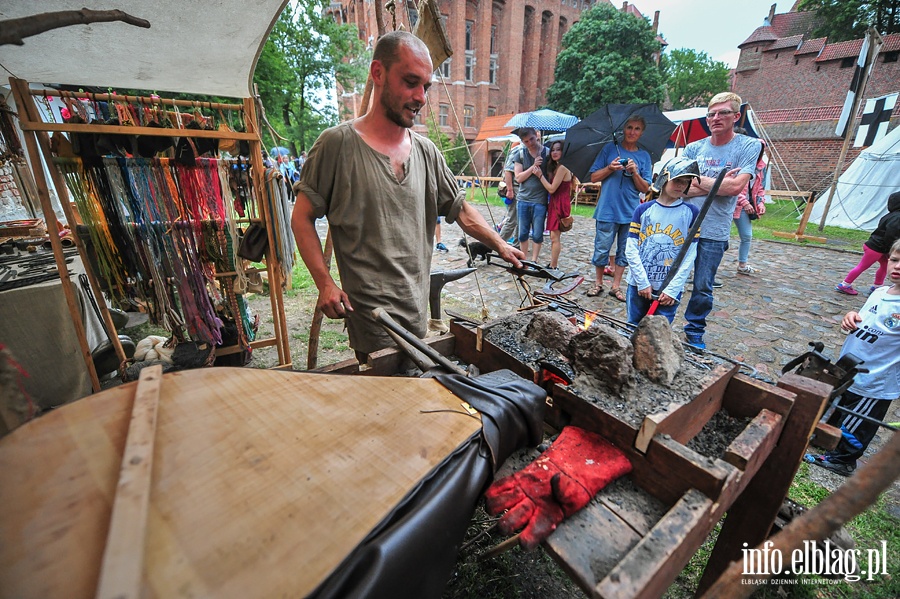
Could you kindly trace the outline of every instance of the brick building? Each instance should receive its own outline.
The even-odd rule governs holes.
[[[578,19],[581,12],[600,0],[438,0],[436,4],[455,54],[437,69],[428,99],[428,108],[420,113],[415,130],[423,135],[427,131],[426,122],[433,118],[443,132],[455,140],[459,131],[472,149],[477,173],[489,174],[497,160],[502,144],[474,143],[483,122],[489,117],[536,110],[544,105],[546,91],[552,83],[562,37]],[[374,3],[370,0],[345,0],[332,5],[331,12],[343,22],[355,24],[364,40],[371,46],[377,36]],[[418,16],[414,0],[396,2],[396,19],[409,31]],[[361,95],[353,93],[343,93],[340,99],[348,115],[358,115]],[[622,10],[641,16],[635,7],[624,1]],[[386,12],[387,29],[392,30],[391,15]]]
[[[777,14],[775,3],[763,24],[739,45],[741,52],[734,76],[733,90],[751,105],[774,143],[799,189],[821,191],[830,185],[843,142],[834,132],[862,45],[863,39],[829,44],[826,38],[813,38],[812,33],[818,22],[814,12],[797,12],[798,0],[787,13]],[[900,33],[885,37],[863,97],[872,98],[900,90]],[[776,173],[771,186],[781,189],[793,189],[793,183]],[[862,148],[851,148],[846,158],[845,169],[857,157]],[[900,119],[900,107],[893,114],[890,127],[895,127]]]

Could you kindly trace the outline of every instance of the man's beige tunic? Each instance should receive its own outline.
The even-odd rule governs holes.
[[[403,180],[398,181],[387,156],[377,152],[367,145],[354,129],[351,121],[324,131],[311,149],[303,169],[299,189],[309,197],[316,217],[326,216],[330,227],[343,290],[348,294],[354,312],[349,313],[348,324],[351,347],[366,354],[395,344],[371,315],[372,308],[382,307],[403,326],[420,337],[425,336],[434,230],[438,216],[444,216],[450,224],[456,220],[465,196],[436,146],[427,138],[410,131],[412,145]]]

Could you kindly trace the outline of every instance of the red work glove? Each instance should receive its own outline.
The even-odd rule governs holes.
[[[552,446],[538,458],[519,472],[494,482],[486,492],[486,509],[492,516],[508,510],[498,523],[502,533],[508,534],[523,527],[519,542],[526,549],[533,549],[548,536],[564,518],[573,514],[586,505],[600,489],[619,477],[630,472],[632,467],[625,455],[598,435],[574,426],[569,426],[564,429]]]

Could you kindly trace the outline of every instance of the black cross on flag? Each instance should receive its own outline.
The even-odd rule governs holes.
[[[886,134],[890,119],[898,98],[898,92],[877,98],[867,99],[863,113],[854,142],[854,147],[871,146]]]
[[[844,104],[835,129],[835,135],[839,137],[844,138],[847,128],[857,93],[862,82],[863,76],[863,71],[865,67],[869,50],[869,35],[864,40],[856,61],[856,66]]]

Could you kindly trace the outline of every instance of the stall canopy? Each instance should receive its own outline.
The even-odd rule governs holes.
[[[105,88],[181,92],[241,98],[252,96],[252,74],[262,47],[287,0],[206,0],[202,2],[127,0],[99,0],[88,5],[93,10],[120,10],[151,23],[149,30],[115,21],[53,29],[25,39],[23,46],[4,45],[0,62],[6,75],[37,83],[82,85]],[[79,10],[85,6],[84,0],[42,0],[38,2],[24,2],[20,0],[0,0],[0,21],[59,11]]]
[[[900,189],[900,127],[897,127],[887,135],[867,149],[863,151],[839,178],[826,220],[825,225],[870,231],[875,229],[881,217],[887,214],[887,200],[889,195]],[[830,190],[826,189],[814,205],[810,215],[810,222],[820,222],[826,202],[822,200],[828,196]]]
[[[667,118],[678,125],[671,137],[667,147],[672,148],[681,148],[692,142],[709,137],[710,133],[706,120],[707,107],[697,107],[680,110],[668,111],[663,113]],[[741,117],[737,124],[746,129],[748,135],[759,138],[754,125],[754,115],[748,103],[743,103],[740,109]]]

